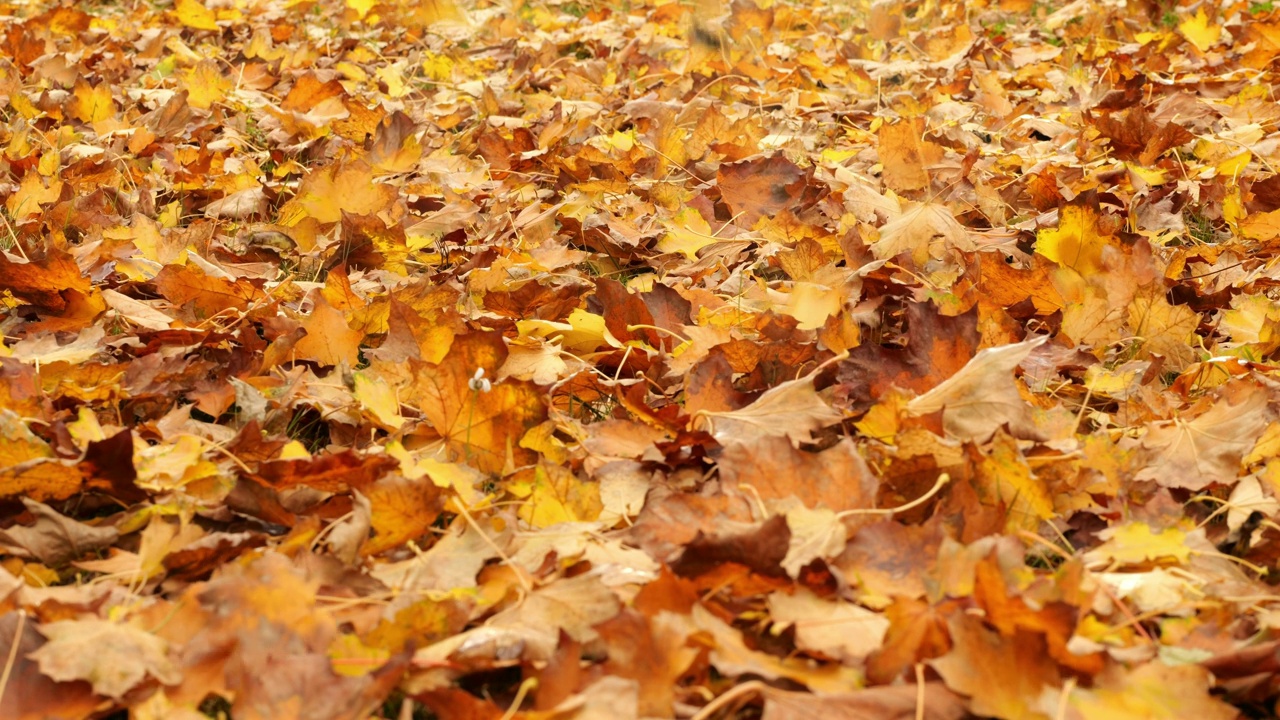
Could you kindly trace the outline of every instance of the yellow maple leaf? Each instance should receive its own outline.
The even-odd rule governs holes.
[[[1065,267],[1070,267],[1085,276],[1100,270],[1103,250],[1110,238],[1101,234],[1098,215],[1092,207],[1082,203],[1069,205],[1062,208],[1058,228],[1041,230],[1034,247],[1037,253]]]
[[[823,327],[829,317],[838,313],[845,298],[845,293],[839,288],[831,288],[825,285],[809,282],[796,282],[790,294],[788,305],[782,312],[793,317],[799,321],[798,329],[811,330]]]
[[[1180,564],[1189,561],[1191,549],[1186,545],[1187,533],[1177,527],[1166,528],[1157,533],[1146,522],[1132,522],[1127,524],[1106,529],[1099,533],[1099,537],[1105,540],[1103,544],[1086,554],[1085,558],[1087,563],[1117,566],[1141,565],[1152,561],[1172,559]]]
[[[1169,369],[1180,371],[1196,359],[1189,339],[1196,329],[1200,320],[1200,315],[1184,305],[1172,305],[1165,300],[1163,284],[1136,296],[1128,307],[1129,325],[1134,336],[1142,338],[1139,357],[1146,357],[1153,353],[1164,356]]]
[[[206,59],[201,61],[192,68],[182,71],[180,75],[183,85],[188,93],[188,104],[199,109],[208,109],[215,103],[222,101],[225,97],[227,92],[233,88],[232,82],[223,75],[217,63],[212,60]]]
[[[1186,19],[1179,23],[1178,30],[1196,49],[1203,53],[1218,43],[1221,34],[1222,26],[1215,24],[1211,24],[1204,8],[1202,6],[1195,16]]]
[[[1038,528],[1041,521],[1052,519],[1055,514],[1055,508],[1043,481],[1036,477],[1017,446],[1017,441],[1002,431],[997,431],[993,440],[990,454],[986,455],[978,467],[976,483],[981,493],[1009,508],[1005,527],[1009,533],[1024,529],[1034,531]]]
[[[392,654],[387,650],[366,645],[355,634],[341,634],[330,646],[327,653],[334,673],[343,677],[362,677],[382,666]]]
[[[345,5],[356,12],[360,20],[364,20],[371,9],[378,4],[377,0],[345,0]]]
[[[94,87],[81,78],[77,80],[71,98],[67,104],[67,113],[73,118],[82,122],[90,124],[105,120],[115,115],[117,107],[112,97],[110,84],[103,82]]]
[[[1238,224],[1239,233],[1244,238],[1264,242],[1280,237],[1280,210],[1268,212],[1255,213],[1241,219]]]
[[[584,482],[563,466],[543,464],[521,474],[508,486],[511,493],[526,500],[518,510],[518,516],[537,529],[565,522],[582,522],[595,520],[603,508],[600,498],[598,483]]]
[[[344,362],[350,367],[354,367],[359,361],[359,345],[364,337],[364,333],[350,328],[342,312],[332,306],[321,296],[317,296],[315,307],[310,315],[301,323],[307,334],[295,344],[293,349],[298,358],[314,360],[324,365],[337,365]]]
[[[389,474],[366,491],[371,510],[371,524],[374,534],[361,548],[361,553],[366,556],[372,556],[403,544],[428,532],[443,508],[442,489],[432,481],[422,479],[414,480]]]
[[[174,7],[174,13],[181,24],[192,29],[218,31],[215,14],[197,0],[176,0]]]
[[[1101,675],[1093,688],[1071,690],[1069,703],[1079,716],[1092,718],[1193,717],[1209,720],[1227,720],[1238,716],[1237,710],[1208,692],[1214,681],[1207,670],[1194,664],[1172,666],[1158,659],[1132,669],[1118,669]]]
[[[382,377],[366,370],[353,373],[354,383],[353,396],[362,404],[368,416],[385,429],[393,431],[399,429],[406,419],[400,414],[400,405],[395,389]]]
[[[708,223],[697,210],[687,207],[682,209],[670,220],[663,223],[667,228],[667,232],[655,247],[662,252],[682,254],[691,261],[697,260],[697,252],[703,248],[721,241],[713,233]]]
[[[398,194],[395,187],[374,182],[371,168],[366,163],[359,162],[327,166],[306,176],[297,195],[280,210],[280,223],[287,226],[296,225],[308,216],[322,223],[329,223],[341,220],[343,211],[358,215],[374,215],[391,207]]]
[[[55,178],[49,178],[47,186],[45,182],[37,172],[29,171],[24,177],[17,192],[15,192],[6,199],[5,206],[11,216],[17,219],[21,219],[40,212],[42,205],[48,205],[57,201],[61,194],[63,182]]]

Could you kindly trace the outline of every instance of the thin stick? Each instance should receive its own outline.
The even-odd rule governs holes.
[[[3,699],[11,673],[16,662],[16,658],[25,623],[26,611],[19,608],[17,624],[10,650],[2,675],[0,675],[0,700],[4,700]]]
[[[663,327],[647,324],[630,324],[625,327],[629,332],[633,332],[638,329],[648,329],[663,333],[675,338],[683,342],[689,342],[689,340],[678,333]]]
[[[519,711],[519,709],[528,693],[531,689],[535,689],[538,685],[538,677],[529,677],[521,683],[518,689],[517,694],[509,707],[500,720],[512,720]]]
[[[892,508],[885,508],[851,509],[837,514],[836,518],[841,518],[859,515],[891,515],[913,509],[927,502],[935,495],[950,481],[948,472],[940,474],[932,488],[923,495],[916,499],[903,505]]]
[[[734,687],[716,698],[698,711],[690,720],[708,720],[716,713],[745,696],[762,692],[766,687],[762,681],[750,681]]]
[[[1075,689],[1077,682],[1077,678],[1070,677],[1064,685],[1060,694],[1057,710],[1055,716],[1055,720],[1065,720],[1069,706],[1070,695]]]
[[[924,667],[923,663],[915,663],[914,668],[917,688],[916,697],[916,705],[915,720],[922,720],[926,717],[925,702],[926,695],[925,691],[925,687]]]
[[[517,579],[527,594],[532,593],[532,584],[524,577],[524,571],[514,563],[512,559],[484,532],[466,507],[466,501],[458,494],[456,505],[461,515],[468,524],[497,555],[504,563],[515,571]]]

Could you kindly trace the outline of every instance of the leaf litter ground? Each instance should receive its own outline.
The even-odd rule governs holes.
[[[1275,62],[1280,53],[1280,16],[1269,2],[688,2],[128,1],[95,3],[2,2],[0,343],[0,718],[281,718],[1111,718],[1272,716],[1280,693],[1279,526],[1280,187]]]

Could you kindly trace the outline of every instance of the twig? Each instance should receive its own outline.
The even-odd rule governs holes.
[[[7,660],[2,675],[0,675],[0,700],[4,700],[3,699],[11,673],[16,662],[16,658],[25,624],[26,612],[24,609],[19,609],[17,624]]]
[[[766,687],[762,681],[750,681],[734,687],[717,697],[692,716],[689,720],[708,720],[716,713],[745,696],[763,692]]]

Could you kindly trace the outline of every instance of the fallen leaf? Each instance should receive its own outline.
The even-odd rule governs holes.
[[[710,640],[710,661],[724,676],[735,677],[750,674],[770,680],[786,679],[806,686],[812,691],[820,695],[844,692],[859,682],[857,671],[839,665],[813,666],[795,658],[782,659],[748,648],[739,631],[726,624],[699,604],[694,606],[691,618],[694,627],[708,635]]]
[[[1112,237],[1103,229],[1096,207],[1096,201],[1091,197],[1082,197],[1062,208],[1057,229],[1039,231],[1035,245],[1036,253],[1064,267],[1072,269],[1084,276],[1102,270],[1103,253]]]
[[[47,505],[28,498],[22,498],[23,504],[37,519],[34,525],[15,525],[0,531],[0,542],[10,546],[10,553],[15,550],[22,551],[48,565],[60,565],[72,559],[77,559],[87,552],[110,546],[119,536],[119,532],[112,526],[95,526],[79,522],[59,513]]]
[[[1238,717],[1237,711],[1209,693],[1213,681],[1207,671],[1193,665],[1172,666],[1157,660],[1142,664],[1130,670],[1115,665],[1100,676],[1097,685],[1091,689],[1077,688],[1072,690],[1067,701],[1072,709],[1089,718],[1126,718],[1188,716],[1217,720],[1227,720]]]
[[[851,665],[856,665],[881,646],[890,622],[881,615],[849,602],[825,600],[806,590],[801,589],[792,594],[775,592],[768,597],[769,612],[774,622],[795,627],[797,647],[831,656]]]
[[[23,692],[5,693],[3,706],[6,718],[18,720],[32,720],[55,717],[89,717],[101,700],[94,694],[93,685],[82,681],[56,682],[42,671],[38,662],[32,655],[49,643],[38,630],[38,623],[24,611],[16,610],[0,615],[0,650],[6,658],[13,657],[8,678],[13,688],[22,688]],[[17,580],[0,569],[0,580]],[[137,665],[136,658],[125,658],[126,663]]]
[[[545,420],[547,411],[537,387],[531,383],[510,379],[494,383],[486,378],[494,377],[508,354],[501,336],[495,333],[474,332],[456,337],[447,356],[439,363],[417,363],[411,360],[409,366],[414,376],[414,382],[409,391],[421,400],[421,410],[428,421],[446,440],[455,459],[462,459],[487,472],[499,471],[510,459],[517,465],[528,464],[533,455],[518,444],[527,431]]]
[[[1180,564],[1187,562],[1192,551],[1186,543],[1187,534],[1178,528],[1166,528],[1157,533],[1145,522],[1132,522],[1104,530],[1100,535],[1105,542],[1084,555],[1087,563],[1103,562],[1113,566],[1136,566],[1166,560],[1171,560]]]
[[[737,224],[746,228],[753,228],[762,216],[772,216],[784,208],[793,207],[801,200],[806,189],[809,173],[782,155],[776,155],[721,165],[717,173],[717,185],[725,202],[736,217]]]
[[[921,190],[930,186],[929,167],[941,159],[942,147],[925,139],[925,126],[923,118],[914,118],[894,123],[886,123],[879,128],[877,151],[884,169],[885,184],[897,192]]]
[[[307,176],[297,194],[280,211],[280,224],[293,227],[309,217],[320,223],[334,223],[341,221],[343,213],[358,215],[375,215],[389,209],[398,197],[395,188],[374,181],[372,170],[367,164],[356,162],[329,165]]]
[[[761,720],[785,720],[792,718],[833,717],[884,718],[898,720],[917,718],[924,720],[958,720],[968,716],[963,698],[950,691],[940,682],[928,682],[923,689],[906,685],[887,687],[875,687],[849,692],[820,696],[768,687],[763,688],[765,702]]]
[[[950,689],[969,697],[969,708],[974,714],[1008,720],[1031,718],[1047,719],[1051,716],[1040,708],[1040,698],[1047,692],[1056,698],[1061,682],[1059,671],[1048,658],[1043,641],[1036,635],[1020,631],[1012,637],[1005,638],[986,629],[980,619],[960,613],[949,622],[949,629],[955,646],[949,654],[928,662],[942,677]]]
[[[40,625],[40,631],[49,641],[29,656],[38,663],[43,674],[59,682],[82,680],[90,682],[96,693],[118,700],[149,678],[171,686],[181,680],[182,673],[169,656],[168,644],[163,639],[131,625],[94,619],[82,620],[66,620]],[[94,652],[85,652],[85,647],[92,647]]]
[[[843,415],[818,397],[814,385],[815,374],[781,383],[766,391],[751,404],[738,411],[703,411],[692,420],[692,427],[710,432],[723,445],[753,442],[766,437],[788,437],[793,442],[806,442],[813,431],[842,420]]]
[[[214,31],[218,30],[215,15],[197,0],[175,0],[174,11],[178,21],[183,25],[192,29]]]
[[[333,307],[321,295],[316,297],[312,311],[301,323],[306,335],[294,344],[293,349],[299,359],[313,360],[322,365],[343,365],[354,368],[359,362],[360,346],[364,338],[364,333],[351,327],[341,311]]]
[[[1178,31],[1193,45],[1201,52],[1206,52],[1217,43],[1222,29],[1219,25],[1211,24],[1204,8],[1202,6],[1194,16],[1190,16],[1178,23]]]
[[[1019,393],[1012,372],[1033,350],[1046,342],[1048,336],[1040,336],[1020,343],[982,350],[958,372],[928,392],[910,401],[906,411],[916,415],[943,412],[943,427],[950,436],[967,440],[987,439],[1001,425],[1008,424],[1016,433],[1026,427],[1028,406]]]
[[[847,439],[821,452],[807,452],[794,448],[788,439],[774,436],[762,438],[756,442],[730,444],[718,459],[720,478],[726,487],[749,487],[763,499],[772,500],[794,497],[810,508],[824,507],[838,512],[856,508],[872,508],[879,482],[856,449],[855,444]]]
[[[1226,392],[1209,402],[1207,410],[1190,421],[1179,418],[1152,426],[1141,442],[1151,463],[1137,474],[1137,479],[1155,481],[1165,486],[1200,490],[1214,483],[1233,484],[1241,474],[1241,457],[1252,448],[1270,420],[1264,395],[1248,386],[1241,386],[1234,392]]]

